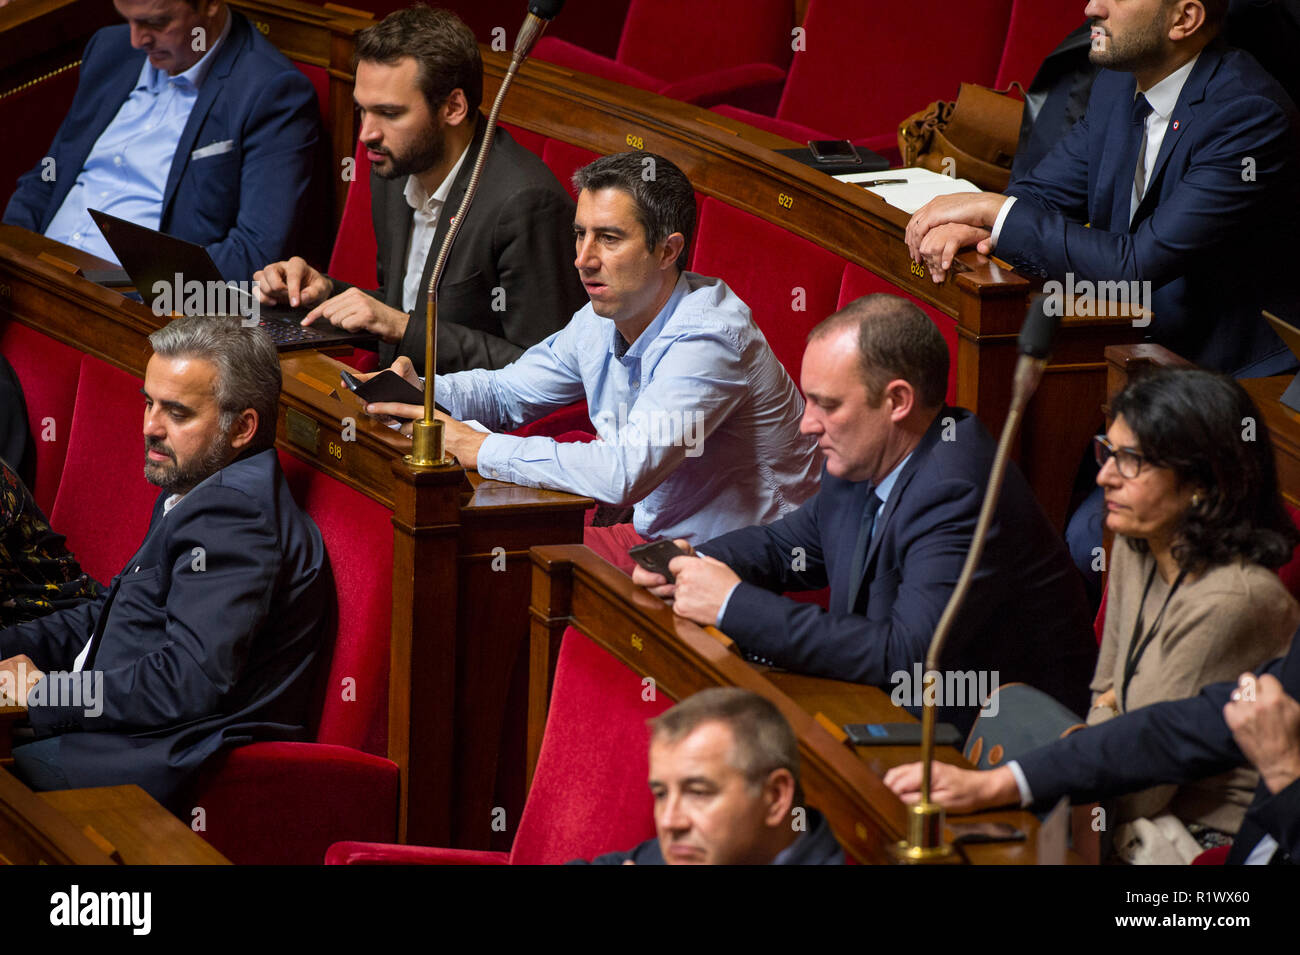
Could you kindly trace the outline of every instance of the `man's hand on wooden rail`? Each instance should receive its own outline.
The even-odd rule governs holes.
[[[991,234],[999,212],[1008,198],[998,193],[983,192],[946,195],[934,198],[914,214],[908,224],[905,237],[912,260],[928,269],[934,283],[943,282],[957,252],[964,248],[974,247],[981,255],[991,255],[993,250]]]

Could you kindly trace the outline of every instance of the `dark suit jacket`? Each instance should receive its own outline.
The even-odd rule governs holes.
[[[446,374],[473,368],[499,369],[517,359],[525,350],[564,326],[588,300],[574,267],[573,200],[542,161],[498,127],[473,205],[450,253],[438,289],[437,373]],[[413,213],[404,196],[406,177],[388,181],[372,174],[372,215],[377,242],[379,291],[372,293],[393,308],[401,308]],[[465,194],[487,124],[480,115],[475,135],[438,221],[421,280],[421,289],[427,289],[440,246]],[[387,366],[398,354],[408,356],[423,375],[426,318],[423,293],[399,345],[380,345],[380,366]],[[504,310],[496,292],[504,289]],[[348,287],[336,280],[336,292]]]
[[[795,512],[766,526],[741,529],[700,545],[699,550],[728,564],[742,579],[727,605],[721,628],[747,650],[792,671],[889,687],[899,670],[913,677],[913,665],[924,661],[931,637],[966,559],[996,445],[976,417],[963,409],[944,407],[915,449],[880,511],[855,604],[847,606],[853,557],[869,482],[848,482],[823,472],[820,492]],[[941,663],[945,669],[997,671],[999,682],[1028,682],[1080,713],[1085,712],[1097,648],[1081,579],[1017,467],[1009,466],[987,546]],[[830,583],[830,611],[779,596],[784,591],[820,589]],[[969,728],[977,710],[944,708],[942,717]],[[792,569],[801,547],[807,570]]]
[[[1221,713],[1236,685],[1233,681],[1206,686],[1198,696],[1146,706],[1017,758],[1039,808],[1048,808],[1065,794],[1082,803],[1136,791],[1164,783],[1184,783],[1210,777],[1247,763]],[[1272,835],[1291,862],[1300,861],[1300,779],[1275,795],[1261,782],[1238,833],[1228,861],[1242,864],[1265,833]],[[1257,671],[1279,679],[1288,695],[1300,699],[1300,639],[1295,639],[1286,657],[1274,660]]]
[[[38,737],[60,735],[59,763],[74,788],[135,782],[173,809],[185,783],[209,756],[230,745],[261,739],[293,739],[304,734],[316,658],[331,621],[334,589],[320,532],[293,502],[272,448],[239,459],[192,490],[165,517],[160,493],[146,539],[102,599],[0,632],[0,659],[25,653],[46,673],[68,671],[94,630],[102,633],[84,668],[103,675],[102,714],[88,717],[85,706],[31,705],[28,717]],[[49,699],[49,676],[28,697]]]
[[[785,857],[780,860],[783,865],[842,865],[845,861],[845,854],[825,818],[818,810],[809,809],[808,813],[809,827],[789,848]],[[630,860],[637,865],[666,865],[658,839],[652,838],[627,851],[607,853],[593,859],[590,864],[597,865],[621,865]],[[586,864],[584,860],[573,860],[568,864]]]
[[[1153,288],[1151,338],[1204,367],[1250,377],[1277,373],[1294,365],[1295,360],[1259,314],[1263,307],[1295,315],[1290,273],[1265,264],[1289,243],[1290,211],[1300,202],[1300,119],[1284,91],[1248,54],[1213,43],[1202,52],[1182,90],[1142,199],[1130,227],[1130,198],[1141,128],[1130,123],[1136,81],[1132,74],[1101,70],[1094,84],[1087,114],[1033,170],[1006,191],[1019,198],[1003,223],[996,253],[1019,268],[1061,281],[1072,272],[1076,281],[1151,281]]]
[[[256,270],[300,250],[298,240],[313,238],[301,228],[330,193],[316,174],[320,133],[319,109],[311,82],[242,16],[231,8],[232,25],[203,84],[178,143],[165,187],[159,230],[205,246],[224,277],[248,281]],[[41,164],[20,178],[2,221],[43,233],[64,201],[91,150],[136,85],[146,54],[130,46],[128,25],[107,26],[92,37],[84,52],[79,84],[73,103],[49,150],[55,162],[56,179],[43,182]],[[194,150],[230,140],[232,150],[192,160]]]

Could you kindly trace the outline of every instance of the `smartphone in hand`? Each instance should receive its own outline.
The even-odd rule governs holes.
[[[648,571],[662,575],[670,584],[675,583],[675,578],[668,568],[670,561],[677,556],[690,556],[671,539],[660,539],[628,549],[628,554],[637,564]]]
[[[365,382],[347,370],[340,370],[341,378],[346,387],[367,403],[402,403],[414,405],[424,405],[424,392],[390,369],[380,372]],[[435,409],[449,415],[443,407],[435,402]]]

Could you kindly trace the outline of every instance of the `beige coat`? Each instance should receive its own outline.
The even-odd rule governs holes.
[[[1156,635],[1145,650],[1128,689],[1127,708],[1131,710],[1154,703],[1193,696],[1208,684],[1230,680],[1285,652],[1300,620],[1300,608],[1273,571],[1256,564],[1239,563],[1212,567],[1195,579],[1185,580],[1171,599]],[[1198,822],[1232,834],[1238,830],[1257,783],[1256,772],[1243,768],[1192,784],[1159,786],[1119,799],[1117,823],[1170,811],[1186,824]],[[1120,706],[1124,667],[1146,581],[1155,562],[1151,555],[1134,553],[1125,537],[1117,536],[1112,548],[1103,638],[1092,685],[1093,699],[1113,687]],[[1141,640],[1159,615],[1170,587],[1157,571],[1147,598]],[[1092,710],[1087,717],[1090,726],[1110,718],[1110,710]]]

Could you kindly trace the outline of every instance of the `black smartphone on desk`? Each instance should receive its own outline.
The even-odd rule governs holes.
[[[808,140],[808,147],[814,159],[819,163],[829,165],[857,166],[862,164],[862,159],[854,145],[848,140]]]
[[[880,745],[897,746],[919,746],[922,742],[922,723],[907,723],[845,724],[843,728],[852,743],[858,746]],[[935,728],[935,745],[961,747],[962,737],[954,725],[947,723],[938,723]]]

